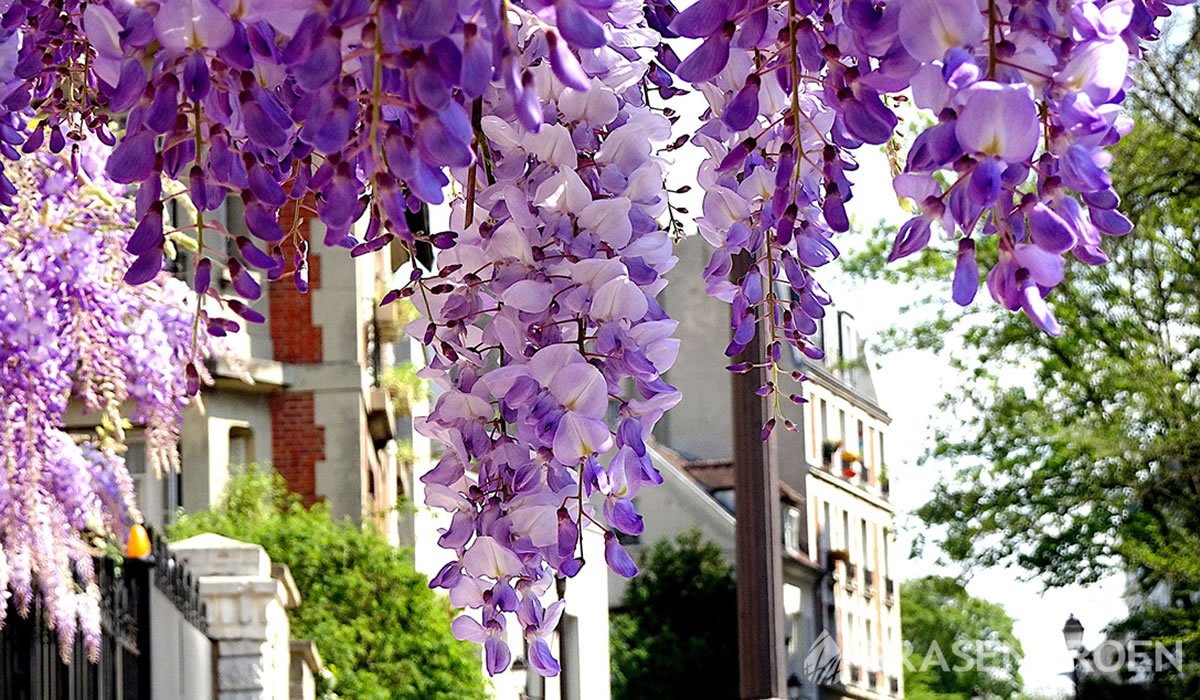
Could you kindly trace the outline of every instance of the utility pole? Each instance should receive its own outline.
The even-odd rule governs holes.
[[[740,696],[742,700],[762,700],[786,697],[784,661],[780,500],[778,446],[776,430],[765,442],[761,437],[761,430],[770,412],[767,397],[759,397],[756,392],[768,380],[766,368],[759,366],[766,361],[769,339],[760,323],[754,339],[734,361],[751,363],[756,366],[748,372],[732,375],[732,408],[736,533],[736,562],[739,651]],[[733,267],[733,280],[738,282],[752,269],[751,256],[745,253],[736,256]]]

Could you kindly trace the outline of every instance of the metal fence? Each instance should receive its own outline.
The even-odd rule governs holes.
[[[100,656],[94,663],[88,660],[82,635],[76,635],[69,664],[61,659],[56,633],[49,630],[43,608],[35,603],[24,617],[10,601],[4,628],[0,631],[0,697],[4,700],[148,700],[153,697],[170,697],[154,690],[162,688],[164,671],[172,675],[173,689],[184,694],[174,697],[203,698],[212,696],[212,645],[206,636],[206,613],[195,578],[175,559],[161,539],[153,537],[155,557],[147,561],[127,560],[118,568],[112,559],[96,559],[95,564],[101,596],[101,633]],[[151,664],[151,648],[162,649],[161,663]],[[184,688],[173,678],[191,678]],[[190,651],[177,656],[173,647]]]
[[[65,663],[60,656],[57,636],[47,626],[43,609],[35,602],[27,616],[22,616],[10,602],[4,629],[0,632],[0,695],[7,700],[141,700],[149,696],[139,692],[148,676],[148,658],[141,653],[140,632],[147,625],[145,595],[148,591],[148,566],[140,562],[127,562],[119,575],[112,559],[96,559],[96,569],[101,595],[101,623],[102,631],[99,660],[89,663],[81,634],[76,636],[72,652],[72,663]]]

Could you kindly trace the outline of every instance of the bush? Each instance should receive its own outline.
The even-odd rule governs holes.
[[[262,545],[272,561],[289,566],[303,600],[299,607],[289,612],[293,637],[314,640],[334,680],[321,679],[322,692],[355,699],[394,698],[465,700],[486,697],[479,659],[472,646],[453,637],[450,630],[451,612],[447,602],[428,588],[426,578],[417,572],[404,552],[391,547],[379,532],[369,527],[361,529],[348,520],[334,521],[324,503],[305,509],[294,494],[288,493],[280,476],[248,470],[233,477],[220,504],[200,513],[183,515],[167,532],[173,541],[208,532]]]
[[[686,697],[735,698],[738,692],[736,589],[733,572],[717,545],[702,541],[699,531],[680,535],[675,542],[661,541],[641,556],[641,574],[631,581],[620,609],[611,616],[612,688],[614,700],[681,698]]]

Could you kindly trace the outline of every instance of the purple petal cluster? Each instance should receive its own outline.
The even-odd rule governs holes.
[[[1105,169],[1111,157],[1107,150],[1133,126],[1121,109],[1129,62],[1138,56],[1140,40],[1154,38],[1153,18],[1167,15],[1170,3],[1122,1],[1057,3],[991,1],[984,7],[971,0],[944,2],[907,0],[897,4],[900,45],[921,64],[908,76],[915,104],[936,114],[937,121],[916,138],[896,185],[897,193],[912,200],[920,213],[900,230],[890,257],[898,259],[922,249],[929,241],[928,229],[935,221],[949,239],[959,241],[953,288],[954,302],[966,306],[976,294],[980,272],[974,257],[976,246],[994,238],[1000,252],[998,264],[985,272],[989,293],[1004,308],[1023,311],[1039,328],[1055,336],[1062,331],[1045,299],[1062,278],[1067,254],[1090,266],[1107,262],[1102,236],[1126,235],[1133,227],[1117,210],[1119,200]],[[933,27],[926,18],[932,4],[944,21]]]
[[[444,390],[421,430],[446,447],[426,481],[428,502],[452,514],[440,542],[456,556],[434,580],[456,604],[480,611],[455,623],[458,636],[482,643],[490,672],[510,664],[505,629],[516,615],[539,673],[559,670],[545,640],[559,609],[539,601],[555,576],[573,576],[582,565],[581,533],[602,528],[607,565],[622,576],[637,570],[616,536],[642,530],[633,496],[658,481],[643,441],[679,395],[661,378],[675,360],[674,324],[655,301],[675,260],[660,218],[672,218],[660,156],[690,139],[708,154],[696,177],[704,192],[699,231],[715,248],[704,275],[708,293],[731,304],[731,358],[745,349],[757,330],[769,334],[771,380],[761,389],[781,412],[780,366],[785,347],[814,360],[823,354],[810,340],[831,301],[814,272],[839,256],[834,234],[848,230],[855,148],[884,145],[898,155],[898,107],[909,100],[933,119],[909,146],[893,185],[915,214],[896,233],[893,261],[925,249],[937,231],[956,244],[953,301],[970,304],[984,276],[993,299],[1053,334],[1061,331],[1046,300],[1071,256],[1088,265],[1106,262],[1102,237],[1130,231],[1106,170],[1109,149],[1131,126],[1121,111],[1129,64],[1178,0],[696,0],[680,13],[666,0],[58,0],[12,0],[0,4],[0,218],[17,223],[0,274],[0,348],[31,373],[0,384],[0,455],[28,455],[30,471],[0,487],[0,582],[26,603],[34,590],[57,591],[53,615],[61,635],[95,619],[93,599],[63,597],[68,565],[83,566],[76,531],[83,505],[31,517],[39,503],[92,504],[100,491],[129,508],[127,479],[86,487],[107,452],[74,451],[51,441],[67,396],[78,395],[94,409],[135,397],[156,446],[168,448],[180,404],[203,380],[191,328],[220,336],[263,317],[249,305],[263,293],[253,268],[308,290],[308,219],[318,218],[327,243],[363,255],[398,241],[414,259],[427,247],[438,249],[437,270],[391,292],[387,300],[410,297],[423,316],[409,330],[432,351],[426,375]],[[129,230],[116,251],[89,228],[23,215],[21,197],[103,203],[74,217],[109,217]],[[184,292],[161,283],[163,250],[182,236],[197,247],[193,292],[211,299],[191,314],[177,311]],[[177,197],[208,213],[232,196],[242,199],[248,237],[205,219],[167,231],[163,204]],[[690,83],[708,103],[698,131],[681,137],[671,132],[681,83]],[[413,231],[409,215],[450,198],[453,231]],[[239,298],[224,298],[211,286],[214,265],[222,266]],[[39,174],[25,175],[10,163],[41,151]],[[113,148],[104,159],[76,146],[90,135]],[[682,61],[662,37],[699,40]],[[999,262],[980,271],[976,250],[995,244]],[[115,184],[139,185],[131,210]],[[145,285],[139,311],[124,285]],[[102,280],[111,292],[72,294]],[[99,353],[104,343],[130,351]]]
[[[0,73],[0,153],[11,159],[48,141],[53,152],[90,130],[116,146],[106,168],[111,179],[155,190],[162,176],[186,183],[192,204],[201,212],[217,209],[231,193],[241,197],[257,254],[243,258],[275,280],[287,273],[282,250],[306,250],[298,223],[285,232],[277,221],[283,207],[317,215],[326,227],[325,240],[363,255],[396,239],[415,244],[404,212],[443,202],[448,167],[465,168],[477,159],[471,109],[495,82],[504,86],[521,127],[534,133],[546,122],[529,67],[519,48],[532,38],[546,64],[567,83],[586,89],[586,78],[571,47],[592,51],[606,47],[613,28],[641,14],[636,2],[523,1],[491,0],[464,4],[434,0],[353,0],[297,1],[157,0],[143,3],[15,0],[3,10]],[[149,280],[162,251],[160,195],[138,208],[140,243],[127,279],[134,285]],[[206,254],[222,258],[230,234],[219,225],[202,221],[186,228]],[[109,114],[125,115],[124,133],[116,139],[106,129]],[[372,222],[364,234],[353,234],[352,224],[365,215]],[[262,291],[248,283],[238,294],[255,300]],[[297,272],[307,265],[303,251],[292,266]],[[0,206],[11,204],[11,194],[0,189]]]
[[[981,280],[975,249],[984,243],[999,246],[999,264],[983,272],[994,300],[1012,311],[1021,310],[1048,334],[1061,331],[1045,298],[1062,277],[1065,255],[1087,264],[1104,264],[1103,237],[1128,233],[1132,226],[1117,210],[1119,201],[1106,170],[1110,148],[1132,126],[1121,110],[1129,62],[1137,57],[1141,40],[1156,38],[1155,21],[1185,0],[885,0],[785,0],[765,3],[748,0],[699,0],[680,13],[666,0],[655,0],[650,16],[663,35],[699,39],[701,44],[682,60],[665,57],[674,75],[698,88],[710,107],[693,140],[709,153],[698,175],[705,192],[701,232],[715,249],[705,273],[708,293],[732,304],[730,356],[738,355],[759,328],[770,333],[772,380],[763,389],[779,405],[778,360],[782,343],[813,359],[822,353],[807,343],[829,300],[812,273],[838,256],[832,235],[850,227],[844,204],[853,196],[849,176],[858,166],[849,152],[864,145],[896,145],[897,107],[909,98],[935,120],[913,140],[895,181],[896,193],[910,202],[916,215],[899,228],[889,260],[898,260],[926,248],[936,228],[958,245],[952,299],[965,306],[974,300]],[[748,256],[751,271],[740,279],[728,280],[736,256]],[[743,372],[751,367],[741,362],[730,369]]]
[[[8,168],[8,178],[21,192],[0,239],[0,458],[5,476],[0,482],[0,602],[12,597],[18,610],[25,613],[36,598],[44,607],[66,658],[80,630],[92,656],[99,655],[99,594],[91,562],[102,537],[121,543],[130,525],[140,520],[124,459],[126,420],[144,425],[145,448],[154,469],[178,468],[176,448],[187,391],[181,369],[193,357],[193,302],[185,284],[158,273],[142,287],[131,287],[121,279],[131,259],[123,250],[132,227],[134,202],[103,173],[105,150],[92,141],[78,144],[72,157],[40,151]],[[101,425],[97,432],[79,436],[66,433],[68,405],[74,400]],[[208,354],[208,340],[200,338],[199,356]],[[8,607],[0,604],[0,623]]]
[[[457,181],[480,183],[451,202],[455,245],[439,255],[440,273],[430,278],[418,277],[394,295],[410,297],[423,315],[408,330],[432,348],[432,360],[422,375],[442,386],[442,394],[419,430],[447,447],[434,469],[424,476],[427,503],[452,514],[439,543],[457,554],[432,582],[448,590],[452,604],[481,611],[454,623],[458,636],[483,644],[490,673],[502,671],[512,658],[504,637],[506,613],[515,613],[529,647],[528,663],[545,676],[560,671],[547,643],[562,605],[559,600],[544,611],[540,600],[557,576],[573,577],[583,565],[582,533],[590,528],[603,530],[607,563],[624,577],[637,573],[615,534],[638,535],[644,526],[632,500],[641,487],[661,482],[644,445],[658,420],[680,397],[661,377],[676,359],[675,325],[654,300],[674,262],[671,240],[657,221],[666,208],[663,162],[655,152],[671,138],[670,120],[646,106],[637,73],[645,70],[657,40],[638,13],[629,13],[628,24],[610,23],[607,30],[620,49],[584,51],[576,73],[564,77],[547,58],[554,47],[535,32],[519,49],[521,66],[548,122],[535,132],[523,127],[521,98],[497,83],[485,91],[479,139],[489,159],[452,172]]]

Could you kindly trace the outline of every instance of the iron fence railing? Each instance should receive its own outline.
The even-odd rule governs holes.
[[[101,635],[99,657],[91,661],[81,634],[77,634],[72,646],[69,662],[62,660],[56,633],[50,630],[44,609],[36,599],[24,616],[10,600],[4,627],[0,631],[0,697],[4,700],[147,700],[151,695],[151,638],[153,624],[178,624],[177,620],[151,621],[151,584],[165,595],[182,618],[201,632],[207,634],[206,607],[199,594],[198,581],[170,551],[160,536],[152,535],[154,556],[146,560],[125,559],[119,566],[112,558],[97,558],[94,563],[101,596]]]
[[[0,633],[0,687],[6,700],[141,700],[149,697],[149,669],[147,656],[140,653],[145,645],[143,638],[148,626],[148,566],[142,562],[128,561],[119,572],[112,559],[96,559],[97,580],[101,593],[101,638],[99,658],[91,663],[81,635],[77,635],[71,650],[71,663],[63,662],[56,634],[50,630],[41,605],[35,602],[24,616],[10,603],[5,626]]]
[[[207,635],[207,607],[200,596],[198,580],[170,550],[166,542],[160,535],[152,532],[152,551],[156,553],[153,559],[155,587],[166,595],[186,621]]]

